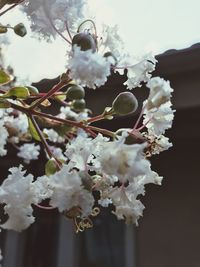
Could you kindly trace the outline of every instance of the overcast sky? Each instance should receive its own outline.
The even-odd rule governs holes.
[[[155,54],[161,53],[168,49],[178,49],[187,47],[197,42],[200,42],[200,17],[199,13],[200,7],[200,0],[140,0],[88,0],[93,9],[98,20],[110,25],[118,24],[120,32],[126,45],[128,51],[134,55],[139,55],[151,51]],[[22,38],[15,36],[11,33],[10,35],[14,43],[8,50],[8,56],[21,78],[25,78],[31,74],[31,79],[37,81],[44,77],[54,77],[59,74],[64,70],[65,58],[65,44],[62,39],[58,39],[54,44],[49,45],[44,42],[40,43],[28,36]],[[4,16],[4,20],[13,24],[18,23],[22,21],[22,17],[16,10],[13,15],[12,10],[8,15]]]

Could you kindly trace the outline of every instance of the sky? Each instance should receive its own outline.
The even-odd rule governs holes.
[[[125,43],[127,50],[134,56],[139,56],[151,52],[155,54],[159,54],[169,49],[180,49],[185,48],[195,43],[200,42],[200,17],[199,13],[200,7],[200,0],[139,0],[88,0],[89,4],[98,23],[103,23],[111,25],[118,25],[120,34]],[[65,55],[66,51],[66,45],[64,41],[59,38],[52,44],[47,44],[44,40],[40,43],[29,34],[24,38],[19,37],[10,32],[8,37],[12,39],[12,44],[7,51],[7,63],[11,63],[22,80],[28,77],[33,81],[38,81],[44,77],[53,78],[63,72],[66,61]],[[8,22],[14,25],[24,20],[20,13],[16,10],[9,13],[1,18],[0,22]],[[29,22],[25,20],[25,24]]]

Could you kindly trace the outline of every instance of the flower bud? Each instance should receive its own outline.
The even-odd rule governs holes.
[[[85,97],[85,93],[84,88],[78,85],[73,85],[69,87],[67,91],[67,97],[72,100],[84,99],[83,98]]]
[[[132,113],[135,112],[138,106],[138,102],[136,98],[132,93],[128,92],[122,92],[124,93],[120,93],[115,99],[112,104],[112,107],[115,113],[119,115],[127,115]]]
[[[7,31],[7,27],[0,25],[0,34],[8,32]]]
[[[27,34],[27,31],[23,23],[21,23],[17,24],[14,28],[15,35],[16,34],[20,36],[23,37]]]
[[[73,104],[73,107],[75,111],[83,111],[85,109],[86,105],[85,100],[83,99],[79,99],[81,100],[74,100],[72,104]]]
[[[91,34],[87,33],[79,33],[75,35],[72,40],[72,48],[75,45],[77,45],[82,51],[86,51],[92,49],[93,52],[97,51],[96,50],[96,44],[94,39]]]

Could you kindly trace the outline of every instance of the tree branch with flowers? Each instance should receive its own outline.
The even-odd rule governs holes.
[[[60,76],[59,82],[46,93],[40,92],[29,83],[19,84],[11,70],[6,68],[3,61],[4,51],[2,43],[0,62],[0,157],[6,157],[8,144],[13,145],[17,150],[16,156],[22,160],[21,165],[10,168],[10,173],[0,186],[0,201],[4,206],[4,211],[8,216],[8,220],[1,224],[1,228],[22,231],[31,225],[35,220],[33,213],[33,205],[46,210],[56,209],[66,217],[74,221],[75,231],[82,231],[93,226],[92,219],[100,213],[102,207],[112,206],[112,212],[119,220],[123,219],[127,223],[138,223],[138,219],[142,215],[144,207],[138,196],[145,194],[145,185],[151,183],[161,185],[162,178],[151,169],[150,157],[170,148],[172,145],[164,134],[167,129],[171,128],[174,115],[171,102],[171,94],[173,90],[170,86],[169,82],[159,77],[151,78],[156,66],[156,59],[150,54],[138,60],[128,54],[118,33],[116,26],[112,27],[103,25],[101,29],[97,28],[94,19],[84,18],[84,7],[88,3],[84,0],[32,0],[26,1],[0,0],[0,19],[14,8],[18,8],[27,15],[31,24],[31,28],[35,35],[48,41],[59,36],[66,44],[67,53],[66,58],[66,68]],[[113,71],[123,74],[126,69],[128,79],[125,83],[127,91],[120,93],[109,107],[104,107],[104,112],[93,117],[86,107],[85,96],[85,88],[95,90],[104,85]],[[119,129],[115,132],[94,126],[93,123],[102,120],[111,120],[118,116],[124,116],[134,113],[138,108],[138,102],[134,94],[134,88],[139,87],[145,83],[149,91],[149,96],[144,102],[137,120],[132,128]],[[46,162],[44,162],[44,176],[34,178],[32,174],[26,174],[26,166],[33,160],[37,160],[42,149],[46,151]],[[0,30],[1,36],[6,37],[7,31],[12,29],[17,36],[26,38],[26,26],[21,23],[14,26],[0,24]],[[60,111],[56,115],[50,113],[54,105],[59,106]],[[42,204],[42,200],[48,200],[48,207]],[[98,198],[94,198],[94,191],[99,191]]]

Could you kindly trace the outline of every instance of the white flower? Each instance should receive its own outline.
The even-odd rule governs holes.
[[[142,214],[144,207],[140,200],[137,199],[138,195],[144,195],[145,191],[144,187],[146,184],[153,183],[159,185],[161,185],[162,179],[156,172],[150,171],[147,175],[143,175],[135,177],[133,181],[131,181],[127,187],[121,186],[123,187],[118,188],[116,187],[112,189],[110,187],[110,191],[108,191],[107,196],[112,199],[112,201],[115,206],[115,212],[113,212],[117,217],[119,219],[125,219],[127,224],[132,223],[136,223],[136,226],[139,218]]]
[[[136,223],[137,226],[137,222],[140,216],[142,216],[144,205],[140,202],[142,201],[137,200],[135,195],[131,193],[126,189],[128,188],[119,188],[114,190],[110,196],[115,206],[115,211],[113,212],[117,217],[119,220],[124,219],[125,219],[127,224]]]
[[[170,149],[168,148],[172,147],[172,143],[169,142],[169,138],[163,135],[157,136],[152,135],[148,135],[147,137],[149,141],[149,144],[148,151],[150,154],[150,156],[155,154],[159,154],[164,151]]]
[[[124,45],[118,32],[118,26],[116,25],[112,27],[104,24],[103,26],[102,35],[102,44],[100,40],[100,42],[103,47],[104,51],[110,51],[116,58],[120,58],[122,51],[123,53]],[[101,50],[101,47],[100,48]]]
[[[43,131],[43,133],[47,135],[49,140],[52,142],[56,143],[60,143],[64,142],[65,139],[61,136],[53,129],[46,129],[46,127]]]
[[[156,59],[151,55],[147,55],[138,63],[134,65],[130,66],[126,65],[123,67],[128,69],[128,74],[127,72],[128,79],[125,83],[128,87],[128,89],[132,89],[136,87],[140,87],[142,82],[148,82],[150,79],[152,75],[151,74],[155,69]]]
[[[40,146],[39,145],[31,144],[25,144],[19,147],[19,151],[17,155],[19,157],[23,158],[25,163],[29,164],[31,160],[35,160],[38,159],[40,148]]]
[[[70,210],[71,208],[79,206],[80,207],[82,212],[82,216],[87,216],[91,213],[94,202],[94,198],[90,192],[83,188],[81,179],[78,172],[74,170],[70,171],[68,166],[64,165],[61,170],[57,172],[53,175],[49,177],[51,184],[53,192],[52,197],[51,195],[50,205],[58,208],[60,212],[62,212],[66,210]]]
[[[100,168],[99,157],[101,153],[101,150],[104,149],[104,145],[108,140],[109,139],[104,137],[100,134],[95,138],[94,139],[87,137],[84,132],[84,134],[79,134],[76,138],[72,139],[70,143],[67,144],[66,149],[65,155],[67,156],[70,161],[70,166],[76,167],[77,168],[81,171],[90,170],[97,170]]]
[[[35,201],[36,203],[40,203],[43,200],[47,199],[51,197],[53,193],[49,177],[45,176],[41,176],[43,177],[38,177],[37,179],[31,186],[34,191],[35,197]]]
[[[0,121],[0,156],[5,156],[7,153],[7,149],[6,151],[5,146],[7,142],[7,140],[9,135],[7,130],[4,126],[4,123],[1,119]]]
[[[78,114],[74,112],[69,108],[71,107],[61,107],[60,110],[60,115],[59,113],[57,117],[64,119],[68,119],[71,118],[76,119],[78,115]]]
[[[112,200],[108,198],[104,198],[106,199],[102,199],[98,200],[98,204],[102,206],[103,207],[108,207],[110,203],[111,204],[112,204]]]
[[[49,39],[51,36],[56,37],[56,32],[52,26],[52,24],[61,32],[66,31],[66,21],[70,31],[77,31],[78,24],[83,17],[83,9],[86,2],[85,0],[35,0],[33,1],[29,1],[24,4],[22,8],[24,12],[26,12],[31,22],[31,27],[34,32],[41,34]]]
[[[104,85],[107,80],[107,78],[110,74],[110,63],[106,60],[107,59],[96,52],[94,53],[93,54],[92,50],[82,51],[81,52],[80,47],[74,46],[74,52],[72,57],[69,61],[69,66],[68,66],[71,71],[72,78],[82,85],[83,86],[87,86],[87,87],[95,89],[97,87]]]
[[[64,155],[62,149],[60,147],[50,146],[50,149],[54,157],[55,157],[60,160],[66,161],[67,159]],[[46,153],[47,158],[49,158],[49,155]]]
[[[173,90],[170,86],[170,85],[169,81],[165,81],[165,80],[159,77],[154,77],[147,83],[147,87],[150,89],[150,93],[145,105],[147,109],[151,109],[155,107],[157,107],[157,109],[160,105],[165,103],[169,101],[171,97],[171,92],[172,94]]]
[[[99,159],[103,173],[109,175],[117,176],[122,183],[128,180],[132,180],[134,176],[142,175],[148,173],[150,169],[150,165],[149,161],[145,159],[143,150],[144,151],[146,144],[139,144],[127,145],[123,143],[125,141],[122,139],[120,140],[106,143],[102,148],[101,153]]]
[[[72,165],[72,166],[77,168],[81,171],[83,171],[87,169],[87,165],[93,157],[92,158],[93,146],[92,139],[81,135],[79,135],[79,136],[71,141],[71,143],[67,144],[66,149],[65,155],[68,157]]]
[[[24,114],[20,112],[17,117],[15,117],[11,115],[8,112],[7,116],[4,117],[4,121],[7,126],[13,128],[11,129],[15,129],[18,133],[19,134],[23,134],[27,133],[29,125],[28,122],[27,116]]]
[[[10,229],[20,231],[27,228],[31,224],[33,223],[35,219],[32,215],[33,210],[31,206],[32,203],[35,203],[35,193],[31,185],[33,181],[33,176],[29,174],[29,175],[25,176],[25,171],[22,171],[22,165],[18,168],[14,167],[9,169],[11,174],[6,178],[2,184],[0,188],[0,202],[5,204],[4,211],[8,214],[9,218],[1,227],[5,229]]]
[[[165,135],[160,135],[156,140],[156,145],[157,145],[155,150],[154,153],[155,154],[159,154],[159,153],[169,149],[171,146],[172,148],[172,143],[169,142],[169,138],[164,136]]]
[[[163,134],[167,129],[171,128],[174,116],[174,112],[171,107],[172,103],[169,101],[156,108],[153,108],[149,110],[145,109],[144,114],[144,119],[143,124],[145,124],[148,130],[149,134],[155,135],[158,136]]]

